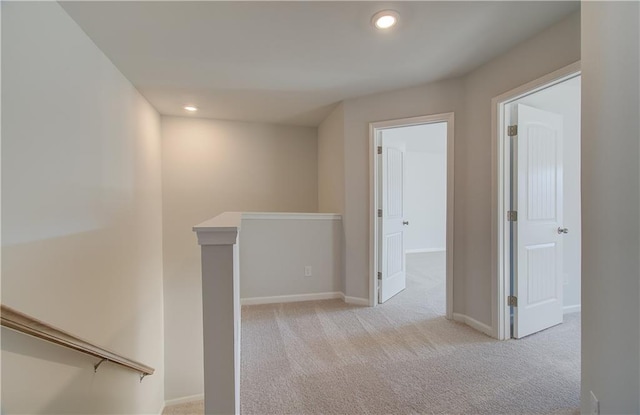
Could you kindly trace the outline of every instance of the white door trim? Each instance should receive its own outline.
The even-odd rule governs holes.
[[[377,293],[378,283],[377,279],[378,265],[378,228],[377,213],[379,201],[378,189],[379,185],[378,176],[380,169],[377,153],[377,131],[389,128],[443,122],[447,122],[447,170],[446,249],[446,318],[453,319],[453,228],[454,196],[454,112],[375,122],[369,124],[370,184],[370,207],[369,211],[370,227],[369,237],[370,251],[370,260],[369,267],[370,283],[369,306],[377,306]]]
[[[509,160],[506,153],[505,140],[501,139],[505,134],[505,108],[507,104],[551,86],[560,83],[577,76],[581,74],[581,63],[578,61],[528,83],[504,93],[492,99],[492,247],[492,317],[493,337],[502,340],[510,338],[510,308],[507,304],[507,297],[511,287],[509,276],[510,260],[508,249],[511,243],[509,228],[506,224],[507,204],[511,196],[509,170],[506,165]]]

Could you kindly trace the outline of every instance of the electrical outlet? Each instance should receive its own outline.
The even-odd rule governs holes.
[[[599,415],[600,413],[599,402],[592,390],[591,392],[590,390],[590,414],[593,415]]]
[[[312,275],[312,266],[308,265],[304,267],[304,273],[305,277],[311,277]]]

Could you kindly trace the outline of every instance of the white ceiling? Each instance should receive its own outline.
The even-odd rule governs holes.
[[[578,9],[580,2],[327,2],[323,1],[277,2],[105,2],[75,1],[61,3],[69,14],[162,115],[185,115],[184,104],[191,103],[199,107],[198,117],[316,126],[321,122],[336,103],[344,99],[463,75]],[[376,12],[387,7],[400,12],[400,24],[390,32],[382,33],[373,29],[369,19]]]

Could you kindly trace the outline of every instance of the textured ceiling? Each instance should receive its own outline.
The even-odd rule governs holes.
[[[254,121],[313,126],[318,125],[337,102],[347,98],[400,88],[462,75],[579,9],[579,2],[311,2],[82,2],[61,2],[69,14],[161,114],[184,115],[183,104],[192,103],[200,107],[197,117]],[[388,33],[373,30],[370,19],[375,12],[387,8],[400,12],[400,24]]]

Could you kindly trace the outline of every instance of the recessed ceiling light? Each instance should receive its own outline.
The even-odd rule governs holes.
[[[186,111],[193,112],[197,111],[198,109],[198,108],[192,105],[187,105],[183,107]]]
[[[396,25],[399,17],[399,15],[396,11],[392,10],[384,10],[378,12],[373,16],[372,21],[373,25],[378,29],[388,29]]]

